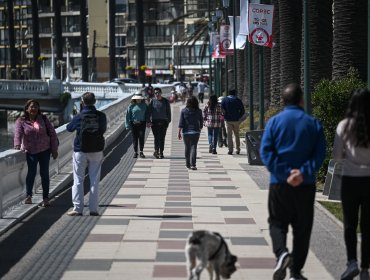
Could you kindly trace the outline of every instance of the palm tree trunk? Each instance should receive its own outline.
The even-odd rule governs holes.
[[[281,73],[280,78],[280,88],[283,89],[288,83],[296,83],[300,84],[300,70],[301,44],[302,8],[302,0],[279,0],[280,40],[280,60],[281,64],[280,69]]]
[[[88,56],[87,37],[87,20],[86,16],[87,16],[86,4],[86,0],[80,0],[80,30],[81,48],[82,78],[83,81],[88,81]]]
[[[276,107],[280,106],[280,100],[281,98],[280,89],[280,44],[279,11],[279,0],[273,0],[272,3],[274,6],[273,32],[273,40],[274,44],[271,50],[271,72],[270,87],[271,91],[270,96],[270,104],[272,107]]]
[[[36,0],[31,0],[32,18],[32,33],[33,55],[33,59],[32,78],[35,79],[41,79],[41,63],[38,59],[40,56],[40,47],[39,30],[39,26],[38,5],[38,1]]]
[[[14,9],[13,0],[9,0],[7,1],[8,19],[8,32],[9,40],[10,60],[10,67],[11,79],[16,79],[16,55],[15,42],[14,21]]]
[[[309,17],[310,51],[310,92],[312,92],[317,84],[323,79],[331,79],[332,71],[331,67],[332,61],[332,34],[333,30],[332,23],[332,1],[330,0],[325,1],[319,0],[309,1]],[[301,67],[301,82],[303,85],[304,77],[304,63],[303,56],[304,58],[303,37],[302,38]],[[304,32],[302,22],[302,33]]]
[[[340,79],[346,76],[350,67],[353,67],[359,71],[360,77],[364,80],[366,80],[367,44],[367,28],[368,28],[366,19],[367,7],[367,0],[348,0],[344,1],[338,0],[334,0],[334,26],[333,49],[333,61],[332,66],[333,70],[332,79]]]
[[[116,63],[115,54],[116,50],[115,45],[115,14],[116,9],[115,0],[109,0],[109,48],[110,68],[110,78],[111,80],[115,78],[116,78],[117,74],[116,73]]]

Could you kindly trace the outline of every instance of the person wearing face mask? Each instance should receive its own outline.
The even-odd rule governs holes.
[[[149,105],[148,112],[149,112],[150,126],[151,126],[154,138],[154,151],[153,156],[158,159],[159,158],[164,158],[164,153],[165,138],[168,126],[171,121],[171,110],[170,103],[167,99],[162,96],[162,92],[160,88],[155,88],[154,91],[155,98],[152,99]]]
[[[27,196],[24,202],[26,204],[32,204],[33,187],[37,171],[37,164],[40,168],[41,183],[43,191],[43,201],[41,206],[46,207],[50,206],[49,197],[49,188],[50,184],[49,171],[50,154],[55,160],[58,156],[58,139],[54,128],[46,116],[41,113],[39,102],[33,99],[26,102],[22,116],[17,119],[15,128],[14,143],[14,148],[16,149],[25,151],[28,170],[26,177],[26,194]]]

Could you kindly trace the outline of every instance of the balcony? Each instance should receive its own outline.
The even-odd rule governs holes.
[[[166,36],[145,36],[144,39],[144,43],[147,44],[159,44],[157,43],[166,44],[172,44],[172,37]],[[127,37],[127,44],[135,44],[136,42],[136,37]]]

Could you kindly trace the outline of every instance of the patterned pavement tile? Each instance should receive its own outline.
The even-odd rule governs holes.
[[[74,259],[71,263],[68,268],[68,270],[81,271],[109,271],[113,261],[112,259]]]
[[[157,252],[156,261],[159,262],[180,262],[184,263],[186,260],[185,253],[183,252]]]
[[[225,223],[228,224],[255,224],[255,222],[253,218],[225,218]]]
[[[191,201],[191,197],[179,196],[167,196],[167,201]]]
[[[268,244],[265,239],[266,238],[260,237],[231,237],[230,239],[232,244],[235,245],[256,245],[260,246],[263,245],[267,246]]]
[[[85,241],[86,242],[118,242],[122,241],[123,237],[123,234],[90,234]]]
[[[166,214],[171,213],[192,213],[192,209],[190,207],[188,208],[166,208],[164,209],[164,213],[168,213]]]
[[[276,261],[274,258],[238,258],[238,262],[240,266],[240,268],[247,269],[271,269],[275,267]]]
[[[187,276],[186,267],[185,265],[155,265],[152,277],[157,278],[161,277],[165,278],[176,277],[184,279]]]
[[[239,194],[216,194],[216,197],[221,198],[241,198],[241,195]]]
[[[249,211],[247,207],[245,206],[221,206],[220,209],[221,207],[221,211]]]
[[[193,225],[192,223],[184,222],[162,222],[160,228],[161,229],[193,229]]]
[[[184,239],[188,237],[192,231],[169,231],[161,230],[159,236],[159,238],[169,238],[180,239]]]
[[[186,241],[184,240],[158,240],[158,247],[156,247],[160,250],[164,250],[168,249],[175,250],[183,250],[185,247]]]
[[[166,202],[165,205],[167,207],[180,207],[178,206],[182,207],[181,206],[185,207],[189,207],[191,206],[191,202]]]

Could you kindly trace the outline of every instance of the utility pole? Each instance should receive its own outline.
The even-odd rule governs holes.
[[[116,70],[116,63],[115,54],[116,50],[115,45],[115,19],[116,7],[115,0],[109,0],[109,48],[110,68],[110,80],[112,80],[117,77]]]
[[[139,80],[141,83],[145,83],[145,72],[140,69],[140,66],[145,65],[145,57],[144,36],[144,32],[143,11],[143,0],[136,0],[136,27],[137,33],[136,31],[137,39],[137,62],[138,76]]]

